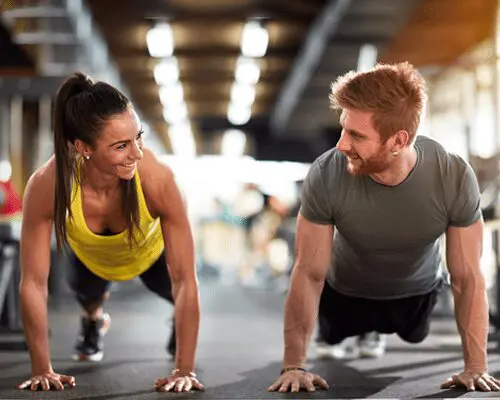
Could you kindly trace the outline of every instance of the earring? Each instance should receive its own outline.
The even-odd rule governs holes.
[[[398,154],[398,152],[397,151],[393,151],[392,154],[395,158]]]
[[[90,158],[90,156],[86,155],[84,156],[86,160],[89,160]]]

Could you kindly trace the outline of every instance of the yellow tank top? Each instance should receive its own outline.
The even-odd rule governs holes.
[[[143,236],[139,231],[134,232],[136,242],[132,242],[132,248],[129,247],[127,230],[111,236],[107,236],[95,234],[88,228],[83,214],[81,189],[79,184],[74,183],[72,188],[71,207],[73,218],[66,218],[66,225],[68,242],[75,255],[95,274],[108,281],[122,281],[129,280],[141,274],[151,266],[163,252],[164,245],[159,217],[154,220],[147,207],[137,168],[135,174],[138,201],[139,205],[139,223]]]

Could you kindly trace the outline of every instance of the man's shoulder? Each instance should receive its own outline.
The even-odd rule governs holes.
[[[416,139],[415,144],[419,150],[423,153],[424,160],[428,161],[433,160],[442,168],[443,172],[448,173],[454,170],[463,171],[468,165],[467,161],[460,155],[446,148],[438,141],[428,136],[419,135]]]
[[[345,156],[335,147],[324,152],[324,153],[317,157],[313,164],[316,164],[321,172],[325,171],[334,171],[337,173],[345,169],[346,163]]]

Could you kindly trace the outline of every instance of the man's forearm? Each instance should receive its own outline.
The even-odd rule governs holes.
[[[289,295],[287,299],[285,308],[284,337],[285,344],[284,367],[304,367],[306,359],[308,344],[317,319],[318,302],[324,282],[319,282],[312,279],[298,269],[294,268]]]
[[[198,337],[200,316],[199,293],[196,281],[192,282],[185,282],[173,283],[173,290],[175,309],[175,322],[177,351],[176,352],[176,368],[183,372],[190,372],[194,371],[195,365],[195,356]]]
[[[42,374],[48,372],[52,372],[50,357],[48,331],[47,300],[47,291],[37,288],[37,286],[29,284],[22,284],[20,288],[20,305],[23,327],[25,334],[31,359],[32,373],[34,375]]]
[[[487,295],[485,287],[484,277],[478,273],[478,275],[469,277],[460,282],[452,283],[452,288],[455,301],[455,315],[459,332],[462,340],[465,371],[480,372],[487,372],[487,346],[489,326],[489,316]]]

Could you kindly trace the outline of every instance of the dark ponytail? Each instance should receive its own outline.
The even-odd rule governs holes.
[[[55,199],[54,206],[54,222],[58,253],[67,246],[66,225],[66,218],[72,218],[71,207],[71,199],[72,187],[74,183],[79,184],[79,177],[76,171],[76,155],[74,147],[75,140],[79,139],[92,147],[101,133],[105,123],[113,117],[126,111],[131,105],[129,99],[115,88],[105,82],[95,82],[89,77],[82,73],[75,73],[62,84],[58,91],[55,103],[54,118],[54,139],[56,170]],[[129,181],[122,180],[121,185],[124,190],[124,200],[123,207],[128,233],[129,245],[133,240],[133,226],[139,227],[139,212],[135,178]]]

